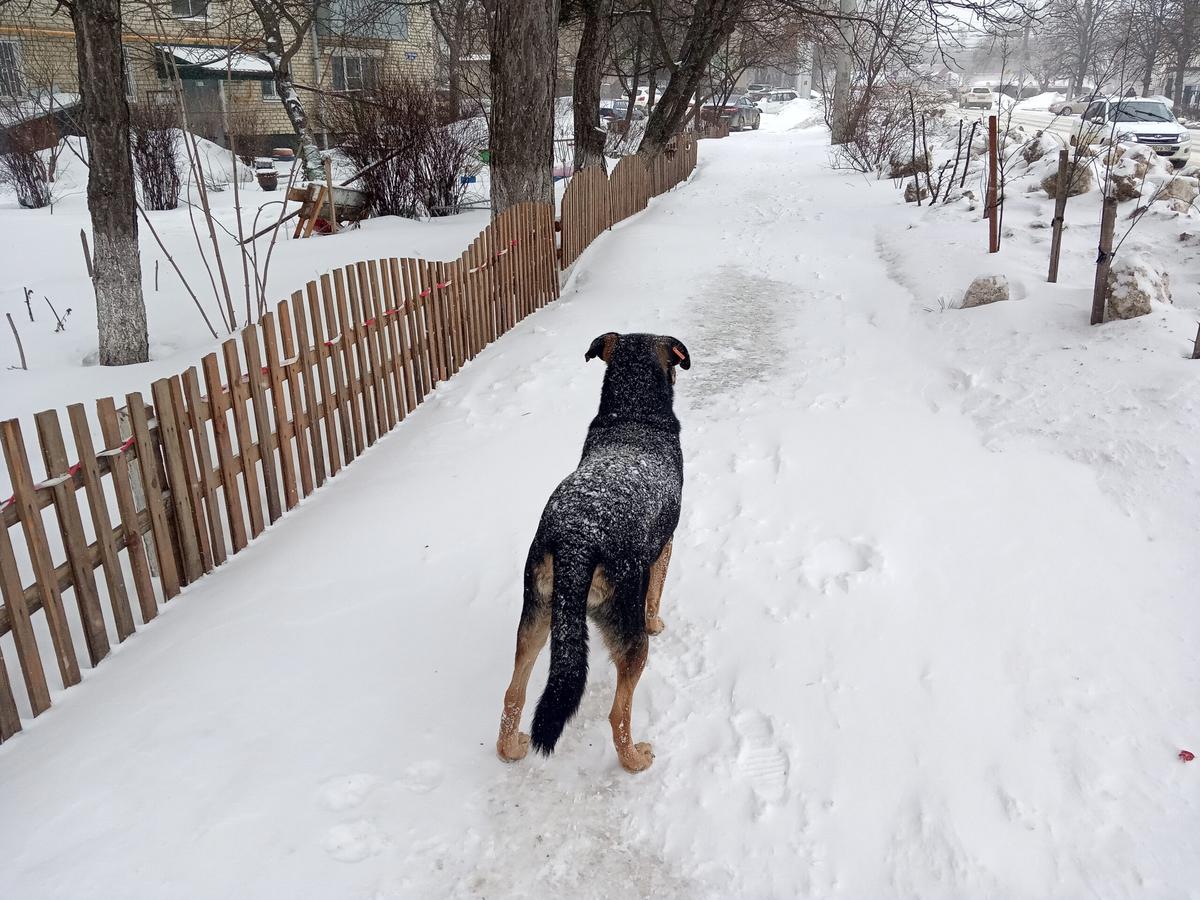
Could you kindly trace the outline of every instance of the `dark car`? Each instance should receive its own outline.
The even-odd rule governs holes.
[[[625,120],[628,109],[628,100],[618,99],[610,101],[602,101],[600,108],[600,118],[604,121]],[[631,117],[634,121],[646,118],[646,113],[643,107],[635,105]]]
[[[761,110],[745,95],[732,96],[722,105],[718,108],[713,104],[706,104],[707,108],[716,110],[717,117],[728,123],[730,131],[749,129],[757,130],[761,123]]]

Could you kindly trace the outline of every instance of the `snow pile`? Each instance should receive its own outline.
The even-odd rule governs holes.
[[[1064,94],[1055,92],[1046,92],[1021,100],[1015,104],[1016,111],[1047,111],[1052,103],[1067,99]]]
[[[776,112],[763,112],[761,130],[776,133],[808,129],[823,124],[824,114],[822,100],[796,99],[780,106]]]

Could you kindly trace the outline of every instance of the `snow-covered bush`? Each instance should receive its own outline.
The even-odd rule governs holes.
[[[941,140],[946,129],[942,121],[944,110],[940,96],[934,91],[918,86],[884,83],[858,89],[851,98],[849,113],[849,142],[832,148],[834,165],[864,172],[884,173],[894,159],[901,164],[915,160],[914,168],[918,169],[927,144]]]
[[[178,166],[181,138],[179,115],[174,105],[143,103],[130,105],[130,149],[145,208],[149,210],[171,210],[177,208],[181,187],[181,180]]]

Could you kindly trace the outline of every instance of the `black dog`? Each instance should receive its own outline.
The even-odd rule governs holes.
[[[549,678],[533,718],[532,746],[544,754],[551,754],[567,722],[578,709],[588,676],[587,619],[589,615],[601,631],[619,675],[610,720],[615,746],[622,766],[633,773],[648,768],[653,760],[650,743],[633,743],[630,731],[632,696],[647,659],[648,634],[658,634],[664,627],[657,613],[679,515],[683,476],[678,420],[672,411],[675,367],[691,368],[687,347],[671,336],[609,333],[594,340],[584,360],[598,356],[607,363],[599,410],[589,428],[579,467],[559,484],[546,505],[526,562],[523,607],[517,634],[514,673],[505,697],[497,748],[500,758],[511,762],[525,757],[532,739],[518,731],[530,672],[548,636],[552,636]]]

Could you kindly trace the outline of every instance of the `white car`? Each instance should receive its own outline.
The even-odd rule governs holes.
[[[983,86],[975,86],[965,93],[961,102],[961,106],[965,109],[977,108],[986,109],[991,109],[996,100],[996,95],[989,87]]]
[[[757,101],[755,105],[764,112],[772,113],[777,112],[785,105],[799,98],[799,93],[791,89],[778,89],[772,91]]]
[[[1094,93],[1061,99],[1048,105],[1048,112],[1057,115],[1064,115],[1068,116],[1081,114],[1090,104],[1100,98]]]
[[[1160,100],[1149,98],[1114,98],[1094,100],[1085,109],[1076,133],[1077,142],[1093,142],[1106,138],[1111,134],[1117,141],[1131,141],[1151,147],[1160,156],[1167,158],[1178,167],[1182,167],[1190,157],[1192,137],[1190,131],[1178,122],[1170,108]]]

